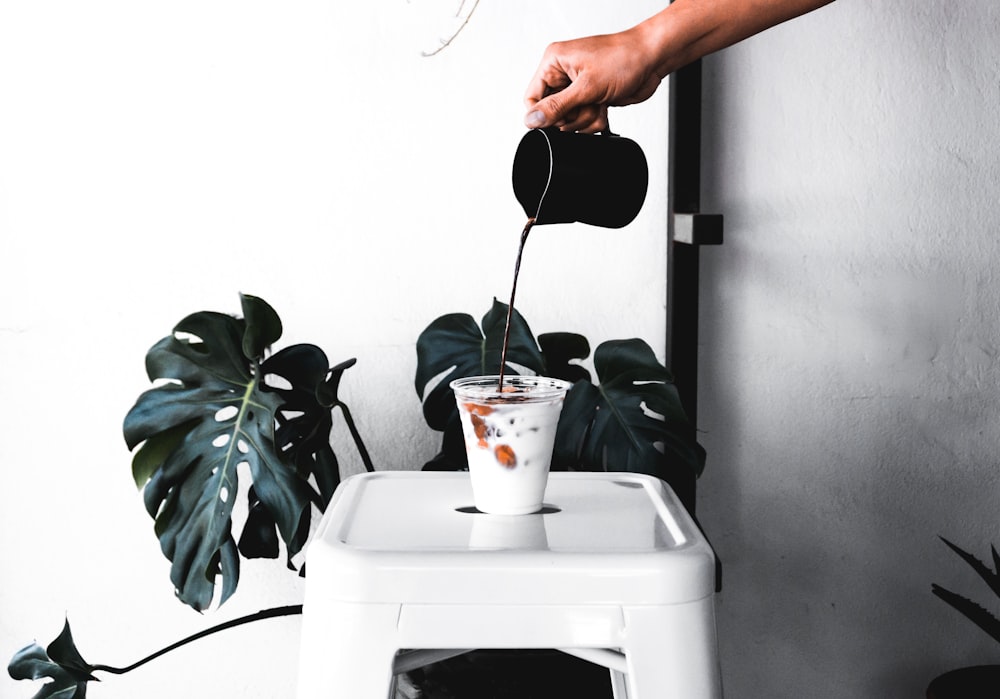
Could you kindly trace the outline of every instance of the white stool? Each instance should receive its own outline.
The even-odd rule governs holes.
[[[387,699],[396,674],[473,649],[555,648],[610,668],[615,697],[637,699],[719,699],[722,695],[716,643],[713,552],[671,490],[659,478],[627,473],[552,473],[542,514],[512,516],[486,515],[474,510],[468,473],[398,471],[363,474],[346,479],[338,489],[308,550],[298,699]]]

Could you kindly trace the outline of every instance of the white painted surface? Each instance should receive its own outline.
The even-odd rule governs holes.
[[[977,577],[936,538],[942,534],[984,558],[1000,539],[998,339],[1000,335],[1000,289],[996,282],[1000,249],[999,10],[986,0],[910,5],[844,0],[705,61],[706,122],[703,209],[726,214],[726,244],[703,252],[700,425],[710,459],[699,489],[699,515],[725,562],[725,586],[718,610],[726,697],[917,698],[936,674],[963,665],[998,662],[1000,647],[930,592],[932,581],[972,597],[995,612],[1000,603]]]
[[[122,666],[191,632],[259,608],[301,602],[302,582],[276,562],[244,564],[237,595],[218,611],[201,617],[174,600],[167,567],[130,476],[130,458],[120,434],[122,418],[146,384],[144,352],[186,314],[205,309],[237,313],[240,290],[266,298],[284,319],[285,334],[278,346],[310,341],[326,349],[332,363],[357,356],[341,387],[379,468],[416,468],[436,453],[440,437],[424,426],[413,384],[416,336],[435,316],[460,310],[481,318],[495,296],[506,299],[523,215],[510,191],[510,164],[523,129],[521,95],[546,43],[559,38],[624,27],[656,9],[651,0],[629,4],[483,0],[467,29],[448,49],[430,60],[419,55],[448,30],[457,1],[272,3],[205,0],[159,3],[97,0],[0,4],[0,395],[4,401],[0,451],[0,654],[6,658],[35,638],[44,645],[57,635],[68,613],[81,652],[88,661]],[[665,324],[666,92],[613,118],[614,129],[638,140],[651,158],[651,196],[639,220],[621,232],[574,226],[535,228],[525,256],[518,304],[536,332],[581,331],[593,342],[639,335],[661,352]],[[89,691],[95,699],[228,696],[288,698],[297,660],[299,620],[267,621],[187,647],[127,676],[109,678]],[[38,688],[2,675],[0,696],[31,696]],[[349,473],[360,468],[340,429],[333,442]]]

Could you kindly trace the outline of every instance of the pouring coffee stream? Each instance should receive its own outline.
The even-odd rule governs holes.
[[[535,222],[535,217],[530,217],[527,222],[522,232],[516,258],[511,292],[506,319],[504,336],[500,360],[499,377],[499,389],[502,391],[512,318],[513,316],[514,304],[521,261],[524,247],[529,233]]]

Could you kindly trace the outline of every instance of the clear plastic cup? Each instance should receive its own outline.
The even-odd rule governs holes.
[[[483,376],[458,379],[449,383],[455,394],[465,439],[475,508],[485,513],[513,515],[535,513],[542,509],[558,421],[569,382],[551,378],[532,376],[505,376],[501,390],[498,376]]]

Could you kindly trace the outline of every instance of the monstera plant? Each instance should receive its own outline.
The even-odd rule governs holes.
[[[574,384],[567,394],[558,427],[552,470],[599,471],[625,471],[652,474],[668,482],[697,477],[703,470],[705,457],[682,407],[671,376],[646,343],[638,339],[614,340],[601,343],[593,354],[598,383],[593,383],[587,370],[574,360],[586,359],[590,353],[589,341],[579,334],[561,332],[538,335],[537,342],[524,318],[514,309],[507,358],[511,369],[568,380]],[[418,363],[414,388],[423,401],[423,414],[429,426],[443,433],[441,452],[424,467],[429,470],[459,470],[467,467],[463,437],[450,381],[458,377],[498,374],[508,305],[495,300],[479,326],[471,315],[457,313],[440,316],[425,329],[417,340]]]
[[[314,345],[297,344],[271,354],[268,348],[282,336],[282,323],[273,309],[261,298],[241,294],[242,318],[214,312],[198,312],[185,318],[146,354],[146,373],[155,386],[142,394],[124,420],[124,438],[133,455],[132,470],[165,556],[171,561],[170,576],[180,600],[198,611],[226,601],[238,587],[240,558],[279,558],[283,542],[289,568],[307,539],[312,508],[324,511],[340,479],[338,461],[331,446],[332,410],[339,408],[366,469],[374,470],[347,406],[337,396],[343,372],[355,363],[354,358],[331,368],[324,352]],[[32,644],[17,652],[7,668],[13,679],[49,680],[33,698],[83,699],[96,671],[121,675],[167,652],[217,631],[271,617],[301,613],[301,604],[263,611],[207,629],[124,668],[86,663],[75,644],[69,624],[47,648]],[[239,491],[239,469],[247,466],[252,484],[246,489],[249,509],[238,544],[233,535],[233,505]]]

